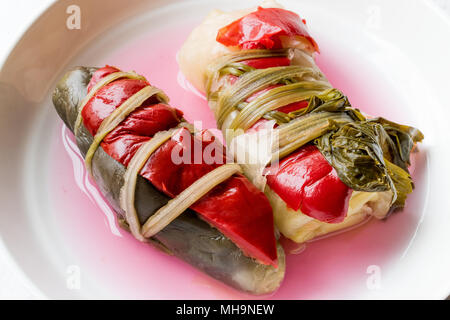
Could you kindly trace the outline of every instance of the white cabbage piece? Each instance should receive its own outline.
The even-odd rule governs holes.
[[[349,202],[349,207],[346,218],[341,223],[325,223],[303,214],[300,209],[296,211],[287,207],[286,203],[272,190],[267,185],[265,192],[273,208],[275,223],[281,233],[286,237],[298,243],[302,243],[320,236],[341,230],[347,229],[362,222],[370,216],[380,219],[384,218],[389,211],[392,195],[392,191],[378,192],[366,192],[354,191]]]

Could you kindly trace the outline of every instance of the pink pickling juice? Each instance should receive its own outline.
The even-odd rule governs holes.
[[[80,266],[84,281],[88,281],[111,296],[122,298],[171,299],[246,299],[255,297],[234,290],[204,274],[178,259],[161,252],[147,244],[141,243],[119,227],[114,213],[88,176],[71,132],[61,124],[59,134],[54,140],[51,159],[54,170],[51,178],[55,210],[58,214],[55,219],[63,234],[74,263]],[[360,291],[366,288],[369,266],[375,265],[388,272],[390,263],[395,263],[406,252],[420,221],[426,180],[423,176],[425,171],[425,156],[420,153],[413,153],[411,170],[417,187],[414,193],[410,195],[404,210],[389,217],[386,221],[370,220],[360,227],[299,246],[283,240],[287,255],[287,267],[285,279],[279,290],[273,294],[262,298],[282,299],[339,298],[342,292]],[[171,105],[183,111],[186,119],[191,122],[199,121],[203,128],[216,128],[213,113],[209,110],[206,100],[191,89],[179,72],[176,57],[177,52],[193,27],[184,25],[145,34],[124,44],[104,59],[103,63],[115,66],[125,71],[133,70],[145,76],[151,84],[164,90],[169,97]],[[381,74],[351,48],[344,48],[326,39],[316,38],[322,52],[317,58],[318,65],[333,85],[345,93],[354,106],[369,114],[387,117],[395,121],[405,122],[395,105],[403,102],[390,87]]]

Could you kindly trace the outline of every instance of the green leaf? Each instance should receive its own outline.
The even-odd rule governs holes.
[[[385,191],[390,189],[390,182],[384,159],[382,147],[378,143],[379,138],[375,127],[367,124],[353,122],[342,126],[334,132],[330,132],[315,140],[316,145],[327,160],[336,170],[340,179],[348,186],[357,191],[364,191],[368,192],[381,191]]]
[[[409,159],[410,143],[424,136],[418,133],[411,136],[415,131],[410,127],[394,125],[394,123],[376,120],[367,120],[365,121],[348,123],[333,132],[328,133],[315,140],[316,145],[327,160],[336,170],[340,179],[348,186],[354,190],[359,191],[371,192],[391,190],[393,194],[391,205],[394,210],[403,207],[407,196],[413,189],[413,183],[406,166]],[[409,150],[407,159],[403,153]]]
[[[396,165],[399,166],[405,170],[407,170],[407,167],[410,163],[410,154],[414,144],[423,140],[424,136],[419,130],[413,127],[398,124],[383,118],[375,118],[368,121],[376,123],[380,123],[390,138],[389,144],[389,148],[388,159]]]
[[[395,187],[397,196],[391,207],[392,210],[395,210],[403,208],[408,194],[412,192],[414,187],[410,174],[406,171],[385,159],[385,162],[391,178]]]

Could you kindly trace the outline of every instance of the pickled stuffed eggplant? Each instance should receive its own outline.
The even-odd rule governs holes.
[[[139,240],[149,242],[183,260],[216,279],[240,290],[254,294],[264,294],[272,292],[278,288],[284,276],[285,260],[283,249],[276,241],[271,207],[266,197],[241,174],[238,165],[227,162],[215,164],[189,162],[176,164],[169,160],[174,147],[189,151],[196,143],[203,150],[208,147],[223,148],[216,139],[206,132],[194,134],[192,126],[185,122],[181,112],[168,104],[168,99],[162,91],[151,86],[145,78],[134,73],[123,72],[114,67],[107,66],[103,68],[76,67],[67,72],[57,85],[53,94],[53,103],[57,112],[68,128],[74,133],[79,150],[85,158],[87,167],[98,187],[115,211],[122,226],[129,231]]]

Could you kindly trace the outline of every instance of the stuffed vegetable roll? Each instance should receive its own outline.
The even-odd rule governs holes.
[[[379,118],[369,117],[353,107],[342,92],[332,86],[315,63],[314,56],[319,50],[318,45],[309,34],[305,22],[298,14],[284,9],[272,1],[266,1],[260,7],[229,12],[217,10],[210,13],[202,24],[194,29],[179,52],[178,60],[182,73],[195,88],[204,93],[235,159],[243,166],[245,175],[267,195],[272,205],[276,225],[284,236],[299,243],[354,225],[371,216],[381,219],[387,217],[388,213],[403,207],[407,196],[413,190],[413,183],[408,171],[410,153],[415,144],[424,138],[418,129]],[[254,150],[254,145],[266,145],[262,155]],[[264,130],[270,133],[258,134]],[[257,152],[259,157],[252,158]]]
[[[241,168],[227,158],[224,148],[216,138],[207,131],[197,132],[183,118],[182,112],[169,105],[167,96],[160,90],[154,87],[143,77],[133,72],[124,72],[114,67],[108,66],[101,68],[77,67],[67,72],[57,85],[53,94],[53,103],[58,114],[75,136],[78,147],[85,158],[86,167],[101,191],[116,212],[121,226],[132,233],[136,239],[156,245],[220,281],[240,290],[254,294],[264,294],[272,292],[278,288],[284,276],[285,268],[285,259],[283,251],[276,239],[272,211],[266,196],[248,181],[241,173]],[[208,150],[216,150],[215,161],[205,161],[203,157],[197,159],[198,151],[204,155]]]

